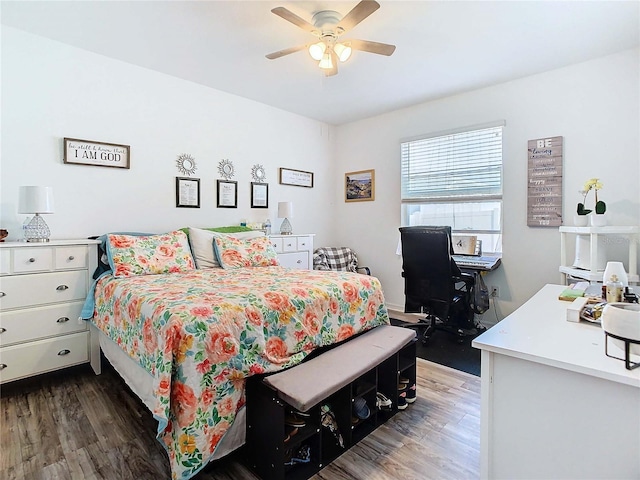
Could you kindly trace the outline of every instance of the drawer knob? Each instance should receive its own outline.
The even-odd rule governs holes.
[[[2,327],[0,327],[0,334],[6,332],[6,328]]]
[[[8,366],[5,364],[0,364],[0,370],[2,370],[6,368]]]
[[[4,292],[0,292],[0,298],[6,296],[6,293]]]
[[[61,317],[56,320],[57,323],[64,323],[70,320],[69,319],[68,317]]]
[[[70,350],[66,349],[64,349],[58,352],[59,357],[60,356],[62,356],[66,355],[70,353]]]
[[[29,262],[32,263],[33,263],[37,260],[33,257],[31,257],[30,259],[29,257]]]
[[[70,255],[68,258],[69,261],[72,261],[76,258],[72,255]]]
[[[297,260],[297,263],[300,264],[302,263],[302,260]]]
[[[60,285],[55,289],[59,291],[64,291],[68,289],[69,287],[66,285]]]

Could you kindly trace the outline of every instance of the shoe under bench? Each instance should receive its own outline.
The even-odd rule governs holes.
[[[247,427],[246,448],[248,465],[263,479],[302,480],[312,476],[397,413],[399,397],[398,386],[401,376],[409,379],[410,385],[416,382],[416,360],[415,331],[395,326],[383,325],[361,334],[289,369],[270,375],[250,378],[247,384]],[[333,433],[322,425],[322,405],[329,405],[343,440],[343,447],[339,445]],[[305,413],[305,425],[291,435],[291,427],[286,427],[285,418],[292,410]],[[370,410],[369,418],[361,419],[354,415],[354,402],[359,397],[363,398]],[[309,462],[287,465],[302,447],[309,450]],[[392,401],[392,406],[384,410],[376,408],[376,399],[379,391]]]

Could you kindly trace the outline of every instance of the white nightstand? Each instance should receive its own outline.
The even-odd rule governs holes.
[[[87,292],[92,283],[92,276],[97,267],[97,240],[56,240],[44,243],[9,242],[0,244],[0,384],[73,365],[89,362],[90,348],[88,322],[79,318]]]
[[[313,269],[313,238],[315,234],[304,234],[300,235],[268,235],[278,255],[278,260],[281,266],[296,269],[305,269],[309,270]]]

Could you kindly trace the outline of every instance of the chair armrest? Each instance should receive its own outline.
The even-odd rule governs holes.
[[[363,270],[365,271],[367,275],[371,275],[371,273],[369,267],[365,267],[367,266],[363,267],[356,267],[356,271]]]
[[[475,283],[475,278],[473,274],[465,273],[461,273],[460,275],[452,277],[456,283],[459,282],[463,282],[468,286],[473,286]]]

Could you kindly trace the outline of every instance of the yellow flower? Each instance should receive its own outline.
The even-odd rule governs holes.
[[[180,450],[183,454],[193,454],[196,449],[195,437],[191,435],[186,434],[182,434],[179,438],[179,442]]]
[[[598,178],[590,178],[585,184],[583,188],[583,191],[587,192],[593,189],[598,190],[602,189],[603,185]]]

